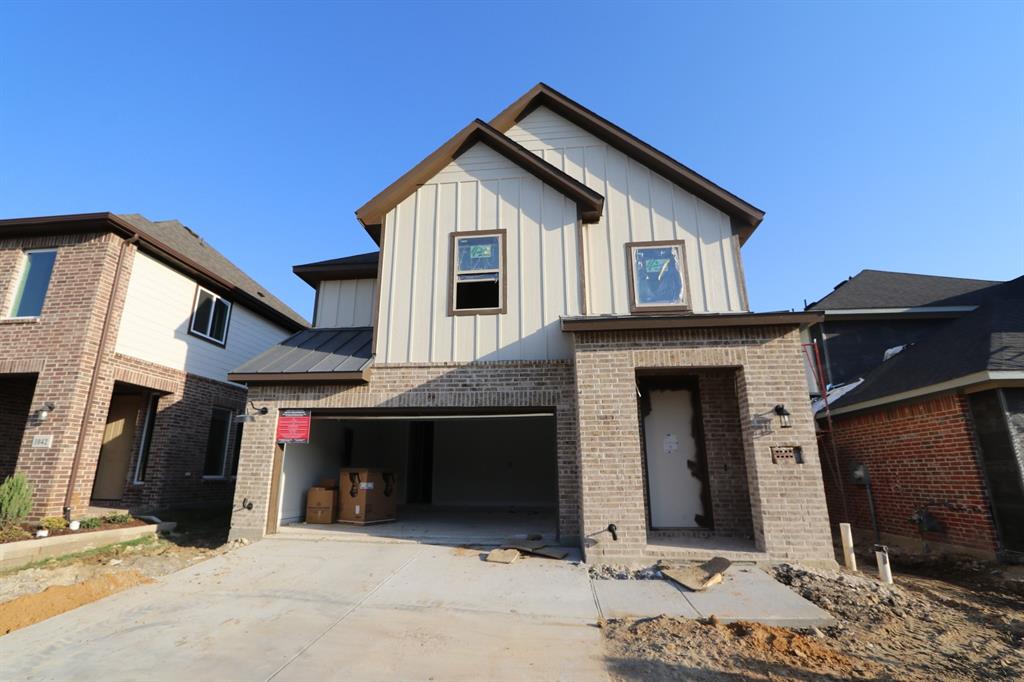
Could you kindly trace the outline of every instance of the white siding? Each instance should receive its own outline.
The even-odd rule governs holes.
[[[376,354],[378,363],[393,363],[568,358],[572,354],[567,337],[559,330],[559,317],[580,314],[576,247],[577,209],[572,201],[485,145],[476,144],[386,215],[384,229],[384,246],[381,258],[381,289]],[[506,313],[500,315],[448,316],[450,232],[498,229],[506,229]]]
[[[372,316],[376,285],[376,280],[371,278],[364,279],[340,280],[331,280],[320,282],[315,319],[317,327],[348,327],[373,326]]]
[[[545,107],[539,107],[507,132],[507,136],[605,196],[605,210],[600,222],[583,226],[585,257],[587,265],[586,290],[588,314],[629,314],[627,261],[624,247],[627,242],[682,239],[685,245],[693,311],[699,313],[744,311],[744,304],[741,298],[740,269],[731,240],[732,234],[729,217]]]
[[[290,334],[284,328],[270,322],[245,307],[236,304],[232,307],[226,347],[221,347],[188,334],[197,282],[141,252],[136,252],[116,345],[116,352],[175,369],[226,382],[226,374]]]

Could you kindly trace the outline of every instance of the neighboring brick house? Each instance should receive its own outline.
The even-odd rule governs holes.
[[[32,518],[63,514],[79,518],[91,504],[139,509],[230,504],[234,485],[234,453],[238,430],[232,418],[245,410],[246,387],[227,381],[227,371],[306,325],[302,318],[245,274],[178,221],[151,222],[140,215],[92,214],[0,220],[0,480],[18,471],[26,475],[34,488]]]
[[[860,465],[866,469],[879,530],[884,542],[920,549],[923,541],[933,550],[1008,555],[1024,553],[1024,277],[1003,283],[866,270],[811,307],[826,315],[809,333],[821,342],[831,379],[849,382],[840,396],[830,401],[831,431],[825,410],[817,412],[825,450],[835,445],[838,467],[825,466],[825,482],[832,522],[849,521],[866,536],[873,531],[866,484],[854,480],[851,473]]]
[[[446,534],[460,527],[459,541],[536,531],[582,547],[588,560],[631,560],[722,554],[736,558],[834,562],[813,425],[801,363],[800,326],[821,316],[802,312],[751,313],[739,250],[763,219],[763,212],[542,83],[487,123],[475,120],[355,213],[380,251],[297,266],[293,270],[317,291],[314,325],[235,370],[230,377],[247,384],[258,413],[243,437],[231,536],[257,539],[303,517],[304,490],[324,478],[337,478],[340,466],[382,467],[396,472],[400,517],[429,538],[455,540]],[[277,429],[284,409],[310,411],[309,443],[280,444]]]

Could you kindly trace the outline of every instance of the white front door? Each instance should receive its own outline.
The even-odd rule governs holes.
[[[645,449],[651,524],[653,528],[699,528],[696,517],[704,514],[701,480],[693,474],[698,471],[697,446],[693,431],[694,412],[692,391],[683,389],[649,391],[650,411],[644,418]]]

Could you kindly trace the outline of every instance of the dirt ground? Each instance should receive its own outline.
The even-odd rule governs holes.
[[[745,623],[726,625],[665,617],[637,620],[617,620],[603,624],[613,677],[622,680],[655,679],[698,680],[1017,680],[1024,679],[1024,583],[1016,579],[1016,571],[968,560],[907,563],[896,574],[897,585],[884,586],[869,574],[840,571],[818,571],[787,565],[776,567],[775,578],[834,615],[839,623],[830,628],[799,631]]]
[[[232,545],[225,544],[227,533],[226,521],[218,515],[210,516],[191,514],[181,516],[176,531],[159,537],[150,536],[108,547],[44,561],[23,569],[0,574],[0,636],[133,586],[150,582],[157,578],[229,550]]]

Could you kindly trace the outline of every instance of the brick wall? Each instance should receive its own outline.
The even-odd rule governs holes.
[[[640,435],[635,383],[637,370],[672,368],[683,372],[728,369],[732,376],[746,475],[746,484],[755,545],[773,559],[830,562],[834,559],[812,418],[808,404],[799,335],[796,327],[735,328],[582,332],[575,334],[575,349],[584,545],[589,559],[633,559],[644,554],[647,536]],[[772,464],[771,446],[794,445],[802,447],[804,463],[799,465]],[[792,413],[792,428],[780,429],[771,411],[780,402]],[[715,384],[705,382],[715,400],[728,400],[725,375],[719,375]],[[619,540],[614,542],[605,530],[610,522],[618,526]],[[723,415],[721,429],[727,430],[731,416]]]
[[[261,538],[265,532],[278,409],[286,408],[447,408],[507,408],[520,407],[549,408],[555,411],[558,478],[558,529],[562,540],[573,542],[579,533],[579,473],[576,437],[574,387],[571,363],[554,361],[518,362],[485,362],[468,364],[394,365],[374,367],[369,384],[321,384],[253,385],[248,398],[271,411],[246,426],[243,438],[230,537]],[[242,509],[243,498],[253,502],[253,510]]]
[[[946,533],[926,533],[927,540],[966,548],[995,552],[996,532],[989,510],[982,473],[978,466],[972,425],[965,396],[945,395],[914,403],[833,417],[833,429],[851,524],[868,533],[872,528],[865,487],[850,483],[849,474],[855,462],[867,465],[880,529],[883,533],[920,539],[917,526],[909,520],[916,510],[930,502],[947,503],[951,506],[934,506],[929,509],[946,527]],[[838,486],[830,470],[826,469],[825,481],[831,519],[835,524],[844,521]]]

